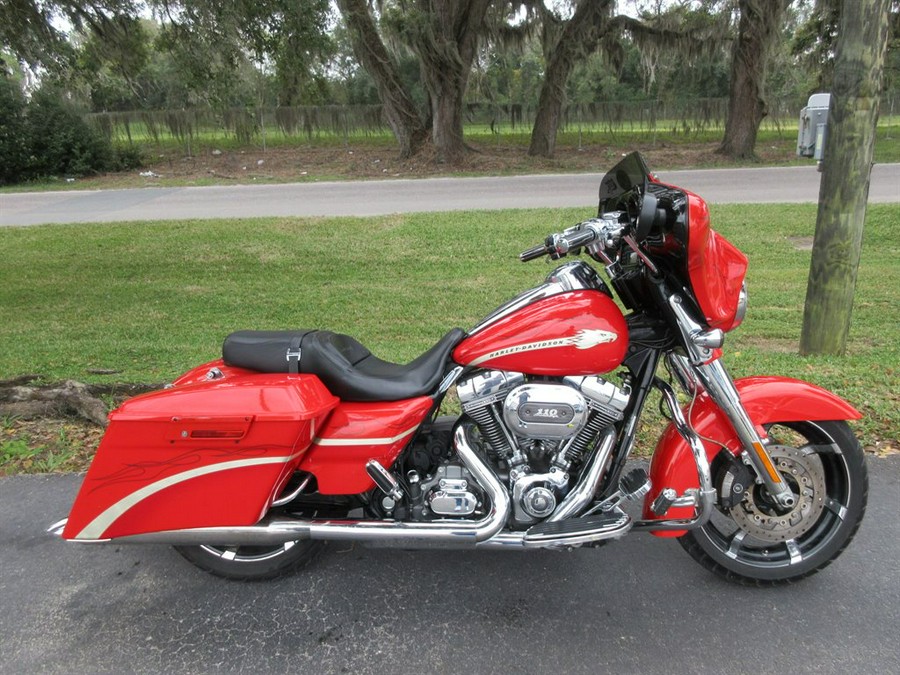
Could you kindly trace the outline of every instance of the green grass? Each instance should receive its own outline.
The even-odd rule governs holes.
[[[717,126],[686,129],[676,121],[660,121],[655,130],[625,123],[611,129],[605,125],[585,124],[580,131],[575,123],[559,130],[557,142],[559,147],[586,145],[636,146],[651,143],[679,147],[720,142],[725,129]],[[314,147],[326,148],[350,145],[391,151],[396,149],[396,141],[387,128],[379,132],[354,133],[347,136],[323,131],[310,138],[304,135],[286,136],[276,128],[270,128],[265,137],[265,144],[267,148]],[[248,146],[223,132],[204,131],[191,140],[189,145],[165,133],[157,143],[148,135],[132,134],[133,142],[151,155],[155,152],[185,152],[189,146],[191,153],[201,154],[216,148],[224,151],[259,150],[263,147],[263,138],[258,134]],[[504,126],[496,133],[489,126],[469,124],[465,129],[466,140],[487,151],[494,143],[521,148],[524,154],[530,143],[531,129],[528,124],[515,127]],[[876,132],[875,162],[900,162],[900,116],[881,119]],[[791,148],[795,147],[797,138],[797,124],[793,122],[776,127],[764,125],[760,128],[757,139],[758,146],[787,144]],[[128,143],[123,137],[117,136],[117,143]]]
[[[3,228],[0,237],[0,379],[36,372],[52,380],[70,378],[84,381],[165,382],[194,365],[218,357],[222,338],[233,330],[320,327],[354,335],[384,359],[406,362],[425,350],[453,326],[470,327],[493,308],[522,289],[538,284],[552,267],[540,262],[519,264],[515,254],[591,213],[587,210],[565,209],[399,215],[377,218],[216,220]],[[817,208],[813,205],[733,205],[712,207],[714,225],[750,256],[750,308],[744,325],[728,337],[725,360],[736,377],[753,373],[782,374],[809,380],[844,395],[867,415],[858,427],[866,443],[900,438],[900,409],[896,387],[899,361],[897,331],[900,320],[900,246],[896,234],[900,205],[870,206],[851,337],[847,357],[798,357],[797,350],[810,253],[796,248],[790,237],[811,237]],[[121,371],[113,376],[92,375],[87,371],[100,368]],[[22,453],[20,446],[3,447],[3,453]]]

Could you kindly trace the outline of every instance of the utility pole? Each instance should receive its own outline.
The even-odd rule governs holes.
[[[843,0],[839,30],[836,43],[835,67],[816,226],[800,344],[800,354],[843,354],[846,349],[862,241],[886,48],[889,31],[889,15],[891,0]]]

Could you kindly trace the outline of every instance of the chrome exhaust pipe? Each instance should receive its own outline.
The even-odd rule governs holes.
[[[491,508],[488,514],[480,520],[461,520],[421,523],[385,521],[335,520],[308,520],[281,518],[270,518],[252,526],[196,528],[131,535],[108,540],[118,543],[153,543],[183,545],[241,545],[256,546],[273,545],[302,539],[371,542],[417,547],[474,547],[477,543],[488,540],[503,528],[510,514],[510,501],[508,493],[490,467],[483,462],[468,442],[464,428],[459,426],[454,433],[454,444],[459,458],[489,497]]]
[[[559,505],[547,521],[556,522],[579,516],[595,497],[601,481],[606,472],[608,462],[615,443],[616,435],[614,429],[608,428],[600,437],[597,449],[587,470],[583,472],[581,479],[575,487]]]

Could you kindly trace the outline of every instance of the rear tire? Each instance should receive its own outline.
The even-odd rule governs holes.
[[[314,560],[324,547],[324,542],[305,540],[270,546],[214,546],[208,545],[174,546],[175,550],[194,565],[216,576],[232,580],[251,581],[271,579],[292,573]]]
[[[786,512],[776,508],[761,485],[747,490],[744,500],[730,509],[718,507],[707,524],[680,537],[678,542],[701,565],[727,580],[747,585],[769,586],[790,583],[814,574],[829,565],[848,545],[858,529],[866,508],[868,483],[864,454],[848,425],[840,421],[818,422],[805,421],[776,423],[767,426],[773,445],[771,449],[773,461],[798,497],[796,507]]]

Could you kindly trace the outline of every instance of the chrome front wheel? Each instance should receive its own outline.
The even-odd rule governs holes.
[[[756,485],[747,490],[742,500],[729,508],[719,507],[706,525],[678,539],[685,550],[706,568],[729,580],[745,584],[770,585],[795,581],[821,570],[837,557],[850,542],[857,529],[865,511],[868,487],[866,468],[862,449],[845,422],[804,422],[777,423],[768,426],[770,457],[796,497],[791,508],[782,508],[769,496],[764,486]]]

